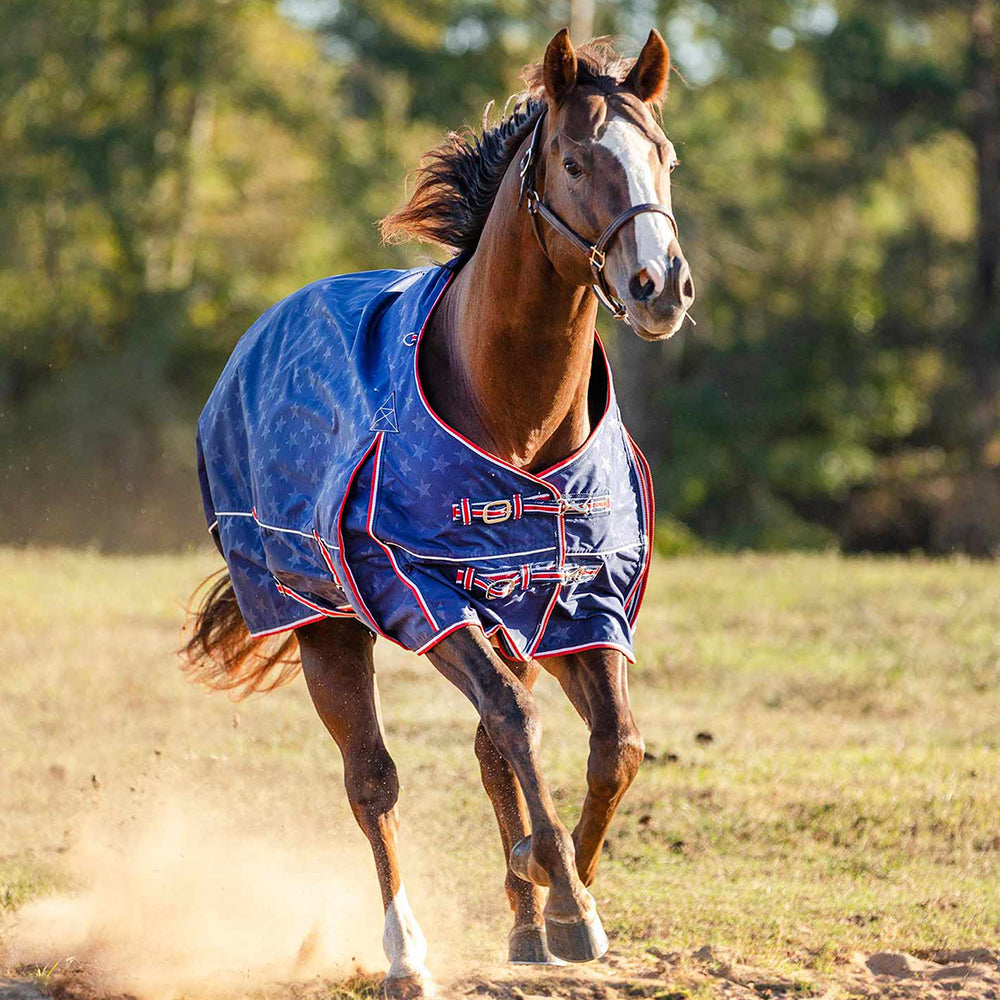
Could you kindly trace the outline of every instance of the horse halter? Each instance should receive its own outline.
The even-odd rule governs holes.
[[[568,240],[588,258],[595,280],[592,288],[600,303],[608,309],[614,318],[629,322],[625,307],[610,288],[605,274],[606,252],[621,228],[630,220],[641,214],[649,212],[662,214],[668,219],[675,235],[680,237],[676,221],[668,209],[658,203],[644,203],[631,206],[613,219],[594,243],[590,243],[571,227],[541,199],[536,189],[535,174],[542,135],[541,127],[548,109],[544,106],[534,126],[528,148],[520,161],[520,188],[518,207],[524,200],[532,220],[535,235],[544,254],[548,257],[538,220],[539,216]]]

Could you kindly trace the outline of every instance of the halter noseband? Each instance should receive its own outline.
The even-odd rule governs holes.
[[[534,126],[528,148],[520,161],[520,189],[518,205],[525,201],[532,220],[534,231],[543,252],[548,257],[538,221],[539,216],[568,240],[587,257],[595,277],[592,288],[600,303],[608,309],[614,318],[628,321],[625,307],[612,291],[605,275],[606,252],[619,230],[630,220],[643,213],[652,212],[664,215],[672,226],[675,236],[679,236],[676,220],[664,206],[656,203],[644,203],[632,206],[613,219],[594,243],[588,242],[542,201],[536,189],[535,174],[541,140],[541,127],[548,109],[544,106]]]

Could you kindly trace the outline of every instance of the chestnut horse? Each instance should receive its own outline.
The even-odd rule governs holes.
[[[526,70],[528,92],[520,109],[472,141],[453,136],[426,158],[412,198],[381,224],[386,239],[422,238],[463,252],[462,262],[431,314],[419,359],[420,378],[436,414],[484,452],[528,473],[550,468],[582,447],[599,415],[591,378],[599,298],[646,340],[664,340],[679,329],[694,298],[693,285],[672,214],[669,176],[677,162],[673,148],[655,115],[668,87],[669,53],[660,35],[653,30],[636,60],[621,60],[604,41],[574,49],[563,29],[549,43],[542,63]],[[640,766],[644,748],[629,703],[626,655],[609,646],[521,661],[472,624],[451,631],[425,652],[432,664],[472,702],[481,717],[474,742],[483,782],[497,816],[507,865],[506,890],[514,916],[508,953],[512,962],[586,961],[602,955],[608,944],[589,891],[612,815]],[[203,601],[187,651],[193,675],[217,689],[269,690],[301,668],[318,714],[343,754],[346,789],[355,818],[371,843],[386,916],[383,942],[390,965],[384,989],[389,996],[426,996],[432,991],[424,938],[408,903],[397,859],[397,772],[383,739],[375,678],[372,632],[355,617],[328,617],[286,633],[277,651],[249,634],[229,582],[224,578]],[[543,666],[555,676],[591,731],[586,798],[572,835],[558,816],[539,764],[541,725],[531,689]]]

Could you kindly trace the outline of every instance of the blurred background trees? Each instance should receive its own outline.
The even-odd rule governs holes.
[[[667,543],[687,544],[692,534],[721,546],[1000,552],[1000,322],[996,276],[1000,251],[1000,73],[998,0],[740,0],[639,0],[538,3],[516,0],[6,0],[0,12],[0,539],[145,548],[180,546],[202,538],[193,462],[193,421],[235,340],[260,312],[280,296],[327,273],[415,263],[441,254],[428,247],[380,247],[373,222],[401,198],[405,176],[445,129],[480,123],[484,105],[518,90],[518,71],[561,25],[615,35],[633,52],[653,24],[665,32],[676,68],[664,121],[684,163],[675,178],[675,205],[698,285],[697,326],[659,348],[641,343],[624,328],[606,329],[626,417],[654,465]]]

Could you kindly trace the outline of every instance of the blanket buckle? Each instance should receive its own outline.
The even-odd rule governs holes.
[[[483,522],[489,524],[499,523],[507,520],[511,517],[513,508],[510,500],[502,499],[487,502],[483,505],[481,513]]]

